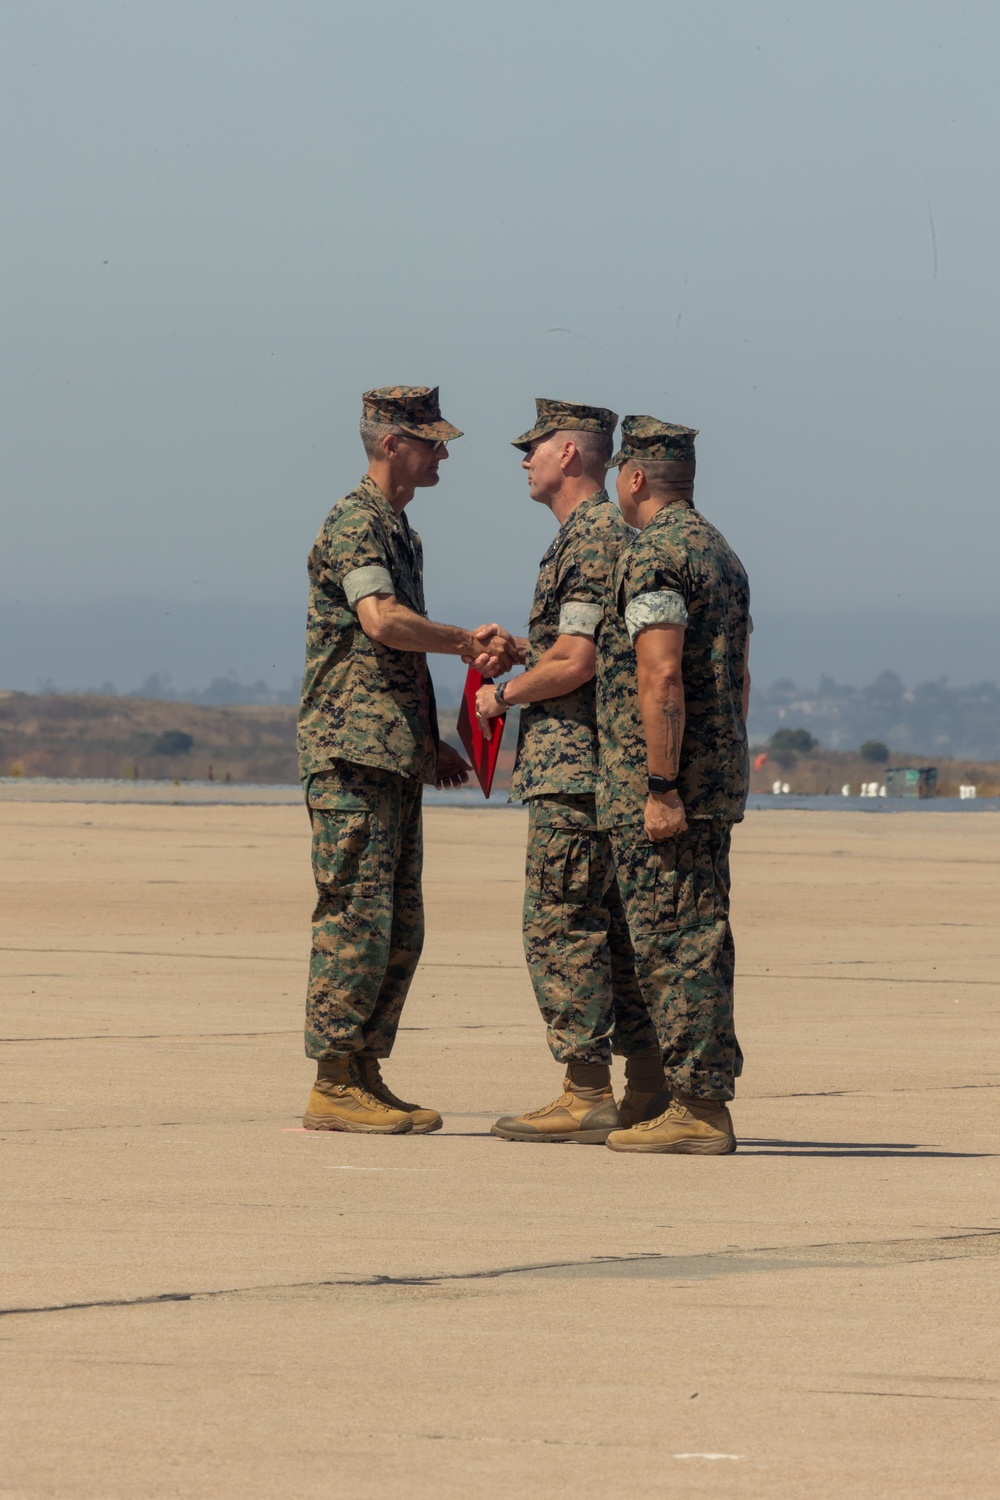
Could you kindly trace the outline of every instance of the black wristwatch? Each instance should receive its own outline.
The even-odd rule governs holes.
[[[501,683],[495,686],[494,693],[496,702],[502,706],[507,707],[505,696],[506,683]]]
[[[661,794],[671,792],[676,790],[679,784],[677,779],[670,779],[657,775],[649,774],[647,780],[648,791],[652,793]]]

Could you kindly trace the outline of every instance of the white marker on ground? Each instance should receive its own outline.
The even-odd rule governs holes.
[[[328,1165],[323,1169],[330,1170],[346,1170],[372,1172],[393,1171],[424,1172],[431,1170],[426,1168],[384,1167],[367,1167],[339,1164],[334,1165]]]
[[[742,1459],[743,1455],[737,1455],[725,1453],[714,1453],[710,1452],[698,1453],[680,1453],[672,1455],[674,1459],[685,1460],[699,1459],[704,1460],[730,1460],[737,1461]]]

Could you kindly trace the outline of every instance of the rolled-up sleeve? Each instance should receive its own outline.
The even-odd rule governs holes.
[[[378,594],[396,595],[391,573],[383,566],[363,566],[347,572],[343,579],[343,588],[348,602],[352,609],[356,608],[358,602],[366,597]]]
[[[645,628],[655,625],[688,625],[688,612],[684,598],[680,593],[670,590],[639,594],[627,604],[624,616],[630,639],[634,642],[637,635]]]
[[[560,635],[574,635],[594,638],[603,614],[603,605],[578,601],[567,601],[561,605],[559,618],[558,631]]]

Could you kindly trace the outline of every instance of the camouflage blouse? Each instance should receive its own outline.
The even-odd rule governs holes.
[[[742,695],[749,620],[749,585],[743,566],[720,532],[692,507],[675,503],[662,508],[619,557],[611,582],[605,614],[598,632],[597,705],[601,760],[596,795],[602,827],[641,820],[647,796],[647,753],[637,693],[636,656],[630,635],[657,621],[685,623],[682,669],[685,698],[685,730],[681,751],[678,789],[688,817],[739,821],[744,814],[749,774],[746,731],[742,713]]]
[[[602,616],[610,573],[620,551],[633,534],[603,489],[582,501],[566,519],[542,560],[529,620],[527,666],[532,668],[562,633],[592,636]],[[584,794],[594,792],[597,760],[595,685],[593,678],[571,693],[521,707],[516,763],[510,793],[512,801],[552,793]]]
[[[402,514],[398,518],[373,480],[366,476],[357,488],[334,506],[320,531],[307,562],[310,586],[307,625],[306,662],[298,724],[299,769],[303,779],[341,761],[380,768],[430,783],[436,771],[438,735],[434,696],[425,654],[394,649],[371,640],[361,628],[356,612],[357,601],[367,593],[394,590],[396,597],[420,615],[425,615],[421,540]]]

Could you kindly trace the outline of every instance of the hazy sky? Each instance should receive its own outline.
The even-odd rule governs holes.
[[[1000,7],[993,4],[742,0],[494,3],[217,0],[8,0],[2,9],[4,135],[4,518],[0,592],[31,607],[150,597],[194,604],[293,605],[304,596],[304,557],[326,511],[364,469],[356,428],[362,388],[395,382],[441,384],[444,415],[464,429],[436,491],[418,495],[408,513],[424,536],[431,612],[465,622],[493,612],[520,626],[552,519],[530,503],[511,438],[530,424],[536,393],[649,413],[700,428],[698,503],[726,532],[751,572],[755,611],[987,611],[997,607],[997,272]]]

